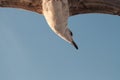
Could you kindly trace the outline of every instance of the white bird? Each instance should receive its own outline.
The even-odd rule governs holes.
[[[53,31],[60,37],[66,41],[70,43],[77,49],[78,49],[78,47],[74,41],[72,37],[73,34],[72,33],[68,28],[68,24],[67,26],[69,14],[68,0],[43,0],[42,2],[43,14],[48,24]]]

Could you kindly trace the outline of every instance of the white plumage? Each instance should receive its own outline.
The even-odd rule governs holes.
[[[51,29],[60,37],[66,41],[70,43],[75,46],[76,49],[78,49],[77,45],[75,43],[72,38],[72,33],[68,28],[67,26],[69,14],[69,10],[68,6],[69,8],[68,4],[68,0],[43,0],[42,4],[43,10],[43,15],[44,15],[47,22]]]

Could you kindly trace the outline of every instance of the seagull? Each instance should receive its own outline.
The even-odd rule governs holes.
[[[66,41],[71,44],[77,49],[78,49],[78,47],[76,43],[74,41],[72,37],[73,37],[73,33],[71,31],[68,27],[68,26],[67,22],[68,24],[69,11],[68,0],[43,0],[42,3],[43,14],[48,24],[53,31],[55,33],[60,37]]]

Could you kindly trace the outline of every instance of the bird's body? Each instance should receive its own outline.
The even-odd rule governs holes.
[[[68,23],[69,11],[68,0],[43,0],[42,6],[43,8],[43,15],[44,15],[47,22],[51,29],[60,37],[68,42],[72,44],[78,49],[77,45],[75,43],[72,38],[72,32],[68,29],[67,24]]]

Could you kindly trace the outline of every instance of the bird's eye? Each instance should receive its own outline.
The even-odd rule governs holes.
[[[73,34],[70,30],[70,35],[73,36]]]

